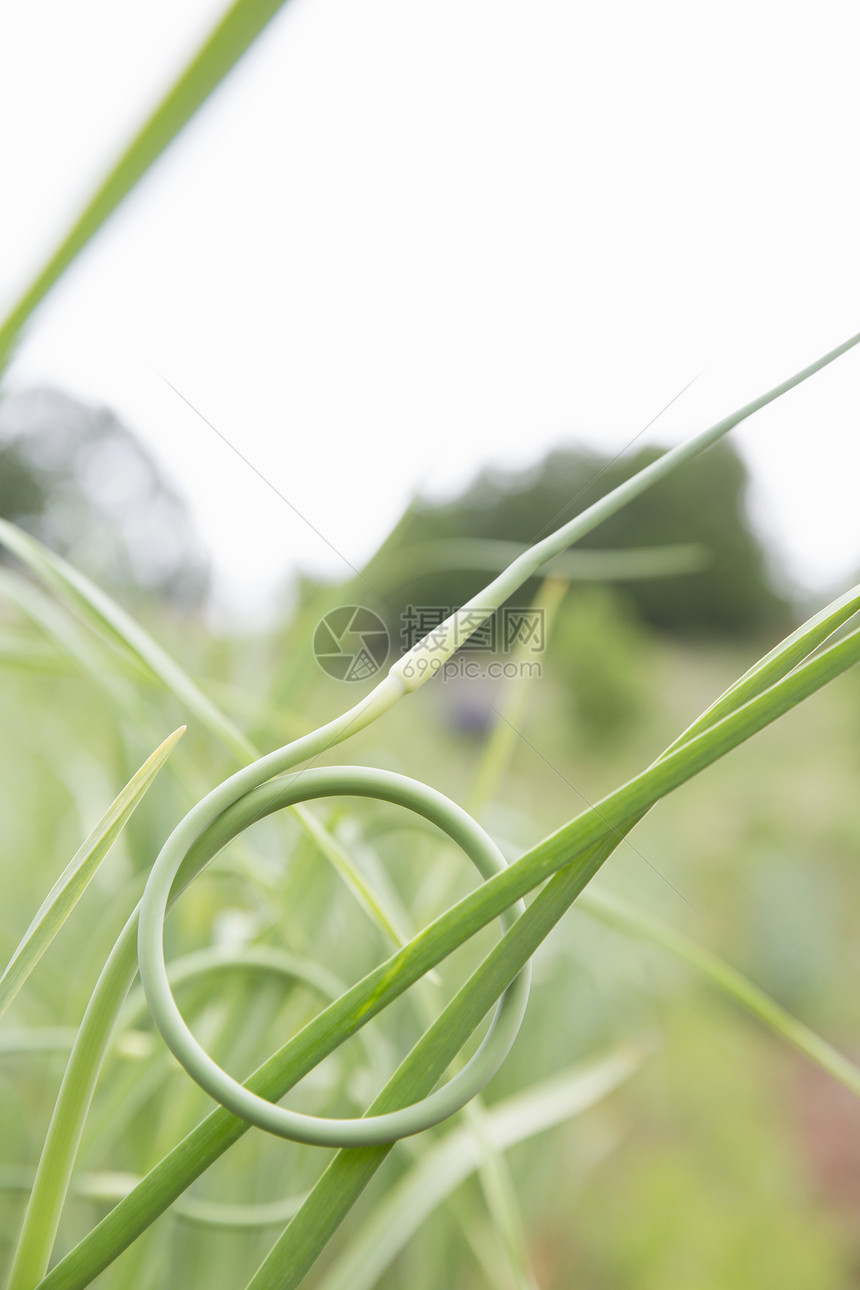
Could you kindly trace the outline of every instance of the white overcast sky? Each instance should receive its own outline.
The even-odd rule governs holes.
[[[860,179],[858,173],[860,8],[854,3],[584,3],[573,0],[292,0],[34,318],[9,375],[13,387],[44,381],[114,407],[148,444],[187,495],[218,570],[222,597],[250,609],[295,566],[338,574],[366,559],[416,489],[442,492],[464,484],[486,460],[517,467],[559,443],[585,442],[616,453],[698,372],[702,375],[647,436],[674,443],[775,383],[860,329]],[[159,0],[121,5],[105,0],[32,0],[0,12],[0,307],[4,312],[123,142],[222,10],[210,0]],[[855,352],[734,432],[755,477],[755,517],[806,586],[839,583],[860,568],[860,352]],[[166,376],[314,526],[302,522],[163,382]]]

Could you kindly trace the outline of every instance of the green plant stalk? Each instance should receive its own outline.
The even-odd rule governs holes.
[[[301,1030],[247,1081],[247,1088],[275,1102],[322,1059],[466,939],[547,878],[556,874],[480,968],[481,980],[473,979],[453,1001],[467,1010],[452,1029],[450,1006],[428,1034],[452,1049],[447,1065],[492,1003],[484,1004],[489,993],[497,997],[568,907],[629,829],[651,805],[860,660],[860,632],[855,631],[717,722],[714,728],[698,734],[538,845],[430,924],[404,949],[382,964]],[[247,1125],[219,1107],[153,1168],[130,1196],[118,1204],[42,1281],[43,1290],[69,1290],[87,1285],[247,1129]],[[374,1162],[368,1178],[389,1148],[350,1150],[346,1158]],[[238,802],[234,814],[260,818],[259,789],[254,802]],[[277,784],[262,787],[276,799]],[[414,1070],[406,1070],[411,1093]],[[472,989],[479,1011],[473,1018]],[[422,1066],[426,1050],[421,1049],[417,1065]],[[364,1187],[365,1176],[353,1196]]]
[[[0,326],[0,371],[4,365],[22,329],[34,311],[65,271],[225,77],[282,6],[285,0],[236,0],[96,190],[66,235]]]
[[[527,670],[518,677],[509,680],[504,690],[502,705],[481,757],[477,775],[470,794],[468,808],[472,814],[478,815],[490,798],[512,758],[534,678]],[[543,612],[545,636],[548,640],[555,619],[568,588],[566,583],[558,578],[547,578],[541,586],[534,602],[534,607]],[[514,655],[513,662],[522,663],[530,657],[525,646],[521,645]]]
[[[484,620],[544,564],[680,466],[706,449],[747,418],[821,370],[860,342],[860,332],[799,372],[685,442],[670,450],[586,509],[582,513],[515,559],[508,568],[437,628],[426,636],[392,666],[389,675],[398,675],[408,690],[416,689],[434,675]]]
[[[814,631],[807,633],[809,640],[816,640],[824,636],[826,632],[833,630],[834,620],[838,615],[831,614],[827,615],[817,615]],[[785,657],[789,663],[793,661],[794,654],[792,652],[792,648],[795,654],[803,646],[797,644],[797,639],[803,633],[794,633],[794,637],[791,637],[787,643],[788,648],[784,650]],[[851,605],[846,596],[842,598],[846,603],[843,607],[843,614],[851,609]],[[766,668],[767,660],[763,660],[762,666],[758,668],[758,672],[766,672]],[[757,672],[757,669],[747,675],[750,676]],[[776,664],[770,663],[771,669]],[[770,654],[767,658],[771,658]]]
[[[92,996],[71,1052],[37,1169],[8,1283],[9,1290],[35,1285],[43,1275],[50,1255],[98,1074],[102,1065],[117,1017],[136,973],[136,919],[130,919],[111,951]]]
[[[461,1109],[495,1073],[514,1041],[526,1005],[530,972],[524,972],[497,1008],[490,1030],[462,1071],[421,1104],[384,1117],[348,1119],[301,1115],[256,1096],[224,1072],[189,1031],[171,993],[164,955],[164,923],[176,878],[189,864],[195,872],[206,859],[255,820],[296,802],[341,795],[378,799],[406,808],[435,823],[463,852],[485,880],[504,871],[506,864],[496,845],[464,811],[435,790],[403,776],[373,768],[327,765],[284,776],[251,790],[218,815],[204,836],[199,836],[197,814],[211,813],[222,787],[181,822],[166,841],[146,883],[140,909],[138,943],[140,974],[151,1014],[167,1045],[194,1080],[220,1103],[242,1118],[291,1141],[333,1147],[391,1140],[421,1132]],[[503,927],[522,912],[520,903],[502,916]]]

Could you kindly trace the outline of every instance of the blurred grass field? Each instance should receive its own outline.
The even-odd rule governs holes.
[[[536,955],[533,997],[513,1053],[486,1093],[489,1106],[577,1063],[631,1042],[648,1052],[635,1074],[591,1110],[510,1149],[511,1173],[538,1285],[589,1290],[713,1290],[727,1286],[846,1290],[860,1283],[860,1227],[857,1220],[860,1118],[849,1094],[723,998],[690,968],[573,910]],[[860,760],[860,678],[851,673],[658,805],[597,879],[716,952],[848,1054],[856,1054],[857,771]],[[480,819],[512,858],[644,766],[766,646],[677,643],[633,623],[613,594],[569,590],[538,681],[530,683],[511,758],[480,811]],[[32,649],[31,667],[9,657],[0,691],[0,765],[5,857],[0,952],[8,959],[39,902],[95,819],[159,739],[188,716],[165,690],[134,677],[98,640],[91,643],[104,669],[87,676],[10,609],[2,629]],[[186,895],[169,924],[170,953],[261,942],[308,956],[350,983],[386,954],[385,940],[295,824],[278,818],[253,826]],[[194,799],[237,765],[210,735],[190,720],[189,730],[6,1018],[7,1032],[43,1036],[77,1024],[95,979],[163,838]],[[201,624],[150,610],[149,629],[264,748],[328,718],[360,689],[328,679],[315,664],[306,635],[285,627],[267,638],[215,639]],[[79,1177],[141,1174],[207,1110],[208,1100],[175,1065],[142,1015],[109,1060],[84,1138]],[[332,801],[317,809],[379,891],[388,887],[417,929],[473,884],[462,857],[383,803]],[[437,681],[355,739],[348,760],[406,772],[467,804],[479,775],[488,731],[463,730],[461,686]],[[421,1008],[437,1008],[496,935],[489,930],[451,958],[417,1007],[404,999],[368,1028],[370,1046],[354,1038],[287,1099],[295,1109],[356,1114],[421,1031]],[[377,1283],[380,1287],[514,1285],[474,1176],[432,1213]],[[311,991],[235,975],[213,992],[187,987],[181,998],[199,1036],[234,1074],[249,1070],[320,1005]],[[239,1284],[267,1249],[267,1233],[212,1230],[168,1213],[102,1276],[99,1285]],[[0,1051],[4,1260],[17,1234],[29,1161],[35,1165],[64,1062],[61,1035],[56,1054]],[[306,1190],[330,1153],[250,1135],[192,1189],[195,1197],[263,1203]],[[397,1177],[450,1126],[399,1146],[308,1282],[321,1287]],[[61,1255],[107,1210],[108,1200],[73,1199],[59,1234]],[[490,729],[506,693],[488,683],[478,686]],[[586,631],[573,678],[561,648]]]

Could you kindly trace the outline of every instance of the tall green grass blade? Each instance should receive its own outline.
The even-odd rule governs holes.
[[[0,978],[0,1016],[6,1010],[72,911],[123,828],[184,732],[185,727],[181,727],[167,738],[151,755],[122,790],[84,842],[58,879],[40,907]]]
[[[860,1068],[718,956],[650,914],[609,893],[591,888],[580,897],[579,905],[584,911],[619,931],[646,943],[658,946],[693,967],[729,996],[854,1093],[860,1098]]]
[[[492,797],[511,758],[518,742],[528,700],[535,677],[531,669],[523,668],[518,675],[508,680],[504,688],[500,707],[497,711],[497,718],[484,748],[468,804],[470,811],[476,815]],[[542,584],[533,606],[543,614],[545,641],[549,640],[554,622],[567,590],[566,582],[552,577]],[[529,659],[526,646],[522,642],[511,660],[515,665]]]
[[[0,326],[0,371],[5,364],[24,325],[57,281],[225,77],[280,8],[285,0],[236,0],[103,180],[61,242]]]
[[[468,1128],[457,1128],[433,1144],[379,1204],[356,1239],[325,1276],[318,1290],[371,1290],[427,1217],[456,1190],[480,1165],[482,1147]],[[643,1054],[631,1045],[605,1056],[582,1063],[496,1105],[485,1113],[485,1131],[492,1150],[503,1152],[586,1111],[613,1092],[639,1068]]]
[[[98,635],[127,655],[174,694],[183,706],[242,760],[254,759],[259,753],[177,663],[126,611],[82,573],[31,536],[8,521],[0,519],[0,541],[64,603],[74,610]]]
[[[669,751],[673,750],[690,738],[714,725],[721,717],[735,710],[748,700],[754,698],[770,685],[786,676],[797,666],[851,620],[860,610],[860,584],[857,584],[809,619],[752,666],[739,680],[732,685],[674,742]]]

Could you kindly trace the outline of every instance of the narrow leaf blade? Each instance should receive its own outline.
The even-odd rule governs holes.
[[[36,308],[67,269],[225,77],[283,4],[285,0],[235,0],[194,57],[127,147],[91,197],[63,239],[9,314],[0,324],[0,370],[8,357],[21,331]]]
[[[125,786],[84,842],[56,882],[39,909],[0,978],[0,1016],[5,1011],[25,982],[72,911],[116,839],[184,732],[185,727],[180,727],[156,749]]]

